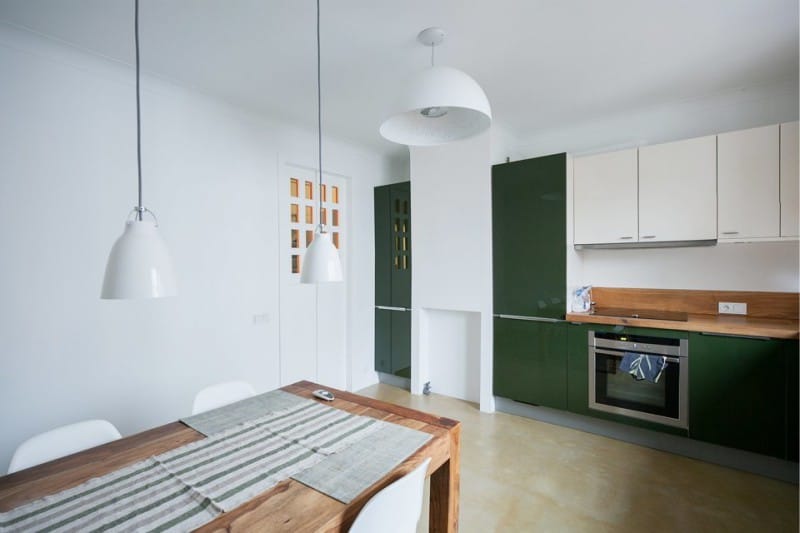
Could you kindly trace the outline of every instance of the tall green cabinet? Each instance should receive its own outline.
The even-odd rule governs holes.
[[[410,182],[404,182],[374,188],[375,254],[375,369],[380,372],[410,378],[411,342],[411,226]]]
[[[496,395],[528,403],[563,409],[567,408],[567,326],[563,319],[566,311],[566,153],[547,156],[492,166],[492,192],[494,323],[494,391]]]

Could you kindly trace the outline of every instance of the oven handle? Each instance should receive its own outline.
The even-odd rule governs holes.
[[[624,352],[616,352],[603,350],[601,349],[593,348],[593,352],[608,355],[619,357],[621,358]],[[680,358],[670,357],[666,357],[666,361],[678,364],[681,362]],[[656,357],[662,357],[657,354],[652,355]],[[639,352],[627,352],[630,353],[641,353]],[[643,355],[649,355],[648,353]]]

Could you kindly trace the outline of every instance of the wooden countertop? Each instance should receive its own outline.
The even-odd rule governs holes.
[[[765,318],[758,318],[743,316],[696,314],[688,314],[687,321],[662,320],[620,317],[584,313],[567,313],[566,321],[575,322],[663,329],[762,337],[767,337],[785,339],[798,339],[798,333],[799,329],[798,320]]]

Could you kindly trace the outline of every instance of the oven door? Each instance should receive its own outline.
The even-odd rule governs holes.
[[[644,380],[636,380],[628,373],[619,369],[625,352],[589,346],[589,408],[677,427],[688,428],[687,403],[688,395],[686,389],[688,385],[688,359],[680,357],[667,357],[667,364],[657,384]]]

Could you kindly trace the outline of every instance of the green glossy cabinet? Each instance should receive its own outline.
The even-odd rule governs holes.
[[[563,319],[566,311],[565,299],[566,289],[566,154],[558,154],[492,166],[492,209],[494,314],[502,314]]]
[[[798,448],[800,444],[798,441],[798,422],[800,402],[800,392],[798,389],[798,374],[800,371],[800,353],[798,353],[798,341],[785,341],[786,350],[787,370],[786,374],[787,402],[787,459],[798,463]]]
[[[374,188],[375,263],[375,370],[410,378],[411,306],[411,239],[410,182],[403,182]]]
[[[567,329],[564,321],[566,284],[566,157],[565,153],[492,166],[492,204],[494,323],[494,394],[522,402],[562,409],[567,407]]]
[[[375,370],[379,372],[388,373],[392,373],[392,317],[393,311],[376,308],[375,311]]]
[[[494,366],[495,394],[527,403],[561,409],[567,409],[567,363],[566,359],[567,325],[564,321],[551,323],[502,318],[494,318]]]
[[[391,199],[391,185],[374,187],[374,234],[375,256],[375,305],[391,306],[392,296],[392,231],[390,211]]]
[[[592,328],[586,325],[569,323],[567,327],[567,350],[568,354],[567,363],[568,370],[567,381],[567,409],[571,412],[584,415],[591,415],[588,406],[588,367],[588,333]]]
[[[690,436],[695,439],[781,458],[796,457],[797,427],[797,341],[792,341],[699,334],[691,333],[689,346],[690,360]],[[794,453],[787,453],[790,445],[794,448]]]

